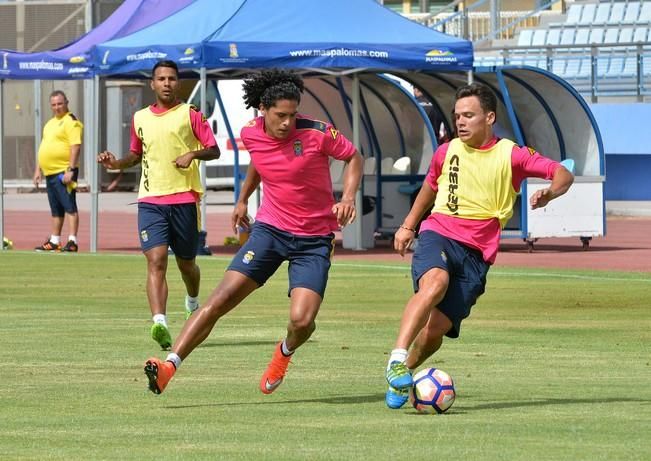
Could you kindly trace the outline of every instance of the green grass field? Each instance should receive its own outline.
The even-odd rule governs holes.
[[[420,415],[410,408],[390,412],[384,405],[384,368],[412,282],[407,265],[335,262],[315,335],[296,355],[283,385],[271,396],[262,395],[256,386],[277,341],[283,336],[287,319],[286,271],[283,267],[270,282],[219,323],[207,341],[190,356],[161,397],[149,393],[141,366],[149,355],[165,356],[148,336],[150,322],[144,287],[146,266],[141,255],[40,254],[8,252],[0,254],[0,459],[123,460],[217,459],[222,460],[496,460],[650,460],[651,454],[651,279],[650,274],[494,268],[490,273],[487,291],[463,326],[460,340],[448,340],[427,365],[444,369],[455,378],[457,401],[446,415]],[[170,267],[168,312],[173,335],[181,329],[183,290],[178,271]],[[205,298],[220,278],[228,261],[213,257],[199,259],[204,279],[200,297]]]

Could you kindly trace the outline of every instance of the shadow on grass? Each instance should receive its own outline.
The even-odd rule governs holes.
[[[476,411],[509,409],[513,408],[538,407],[556,405],[581,404],[639,403],[650,404],[651,400],[632,398],[579,399],[567,399],[545,399],[530,401],[518,401],[478,404],[471,406],[453,407],[446,415],[460,415]],[[169,409],[185,409],[207,407],[277,405],[285,405],[309,403],[318,403],[338,405],[347,405],[384,402],[384,392],[374,394],[352,395],[344,395],[310,399],[259,401],[212,403],[190,405],[164,406]],[[407,410],[407,415],[414,416],[424,415],[415,411],[408,402],[401,410]]]
[[[182,409],[206,407],[239,406],[253,405],[251,406],[268,405],[291,404],[314,403],[318,403],[340,405],[344,405],[370,403],[383,402],[385,397],[385,393],[379,393],[375,394],[349,395],[332,396],[328,397],[309,399],[285,400],[271,400],[262,402],[258,401],[215,403],[211,403],[191,405],[167,406],[164,408],[173,409]]]
[[[219,342],[208,342],[201,344],[198,348],[225,347],[234,347],[247,346],[270,345],[275,345],[279,342],[276,340],[252,340],[248,341]]]
[[[497,410],[515,408],[548,406],[557,405],[580,404],[599,404],[622,403],[635,403],[650,404],[651,400],[635,398],[604,398],[584,399],[578,398],[574,399],[570,398],[557,399],[551,398],[527,401],[520,401],[500,402],[486,403],[469,406],[455,407],[451,412],[460,414],[473,411],[492,410]]]

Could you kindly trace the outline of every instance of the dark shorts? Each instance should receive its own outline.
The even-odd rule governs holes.
[[[487,275],[490,265],[484,261],[480,252],[432,231],[425,231],[419,234],[418,246],[414,254],[412,262],[412,275],[414,291],[418,292],[418,281],[429,269],[440,268],[447,271],[449,275],[449,285],[444,297],[437,307],[443,313],[451,320],[453,327],[445,336],[453,338],[459,337],[461,321],[470,315],[471,308],[479,297],[484,293]]]
[[[199,226],[197,204],[193,203],[170,205],[158,205],[138,202],[138,226],[141,248],[143,252],[158,246],[169,246],[177,257],[188,260],[195,259],[198,243]]]
[[[76,189],[72,189],[69,193],[67,189],[67,185],[63,184],[60,177],[64,172],[58,173],[46,176],[46,188],[52,217],[64,217],[65,213],[72,214],[77,213],[76,193]],[[72,181],[78,181],[78,167],[73,170],[73,176]]]
[[[334,245],[334,234],[323,236],[297,236],[258,221],[253,224],[248,241],[240,249],[233,259],[227,270],[233,270],[241,273],[254,280],[260,287],[270,278],[284,261],[289,261],[288,273],[289,277],[288,296],[294,288],[307,288],[317,293],[323,298],[325,293]]]

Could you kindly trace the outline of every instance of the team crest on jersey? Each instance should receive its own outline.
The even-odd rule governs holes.
[[[299,156],[303,154],[303,148],[302,143],[300,140],[296,140],[293,145],[293,149],[296,156]]]
[[[535,155],[536,152],[534,148],[530,147],[527,147],[527,149],[532,156]]]
[[[243,263],[247,265],[254,259],[255,255],[255,254],[253,251],[249,250],[244,256],[242,260]]]
[[[336,140],[339,133],[340,132],[336,129],[331,127],[330,129],[329,127],[329,131],[334,141],[335,140]]]
[[[148,236],[148,232],[146,230],[142,230],[140,233],[140,237],[142,241],[143,242],[147,242],[149,237]]]

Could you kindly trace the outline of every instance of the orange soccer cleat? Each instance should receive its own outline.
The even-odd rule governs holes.
[[[262,377],[260,383],[260,390],[265,394],[271,394],[281,384],[286,373],[287,368],[290,362],[291,356],[285,356],[281,351],[281,343],[278,343],[274,351],[272,359]]]
[[[150,391],[156,394],[161,394],[173,376],[176,371],[175,365],[171,362],[167,361],[162,361],[157,358],[151,358],[146,361],[144,371],[149,381],[148,386]]]

